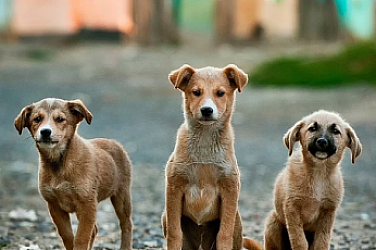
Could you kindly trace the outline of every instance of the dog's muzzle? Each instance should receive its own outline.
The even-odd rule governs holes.
[[[319,138],[315,138],[310,144],[308,148],[309,152],[315,157],[322,160],[328,158],[337,152],[337,148],[334,143],[332,139],[321,137]]]

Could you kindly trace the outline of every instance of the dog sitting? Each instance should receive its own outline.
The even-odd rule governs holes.
[[[175,149],[168,161],[166,168],[166,194],[165,211],[162,217],[163,230],[168,250],[194,250],[201,249],[205,250],[214,249],[228,250],[233,249],[242,249],[242,229],[241,220],[238,210],[238,200],[240,189],[239,171],[234,149],[234,137],[231,122],[235,99],[235,90],[241,91],[248,81],[247,75],[235,65],[229,65],[222,69],[211,67],[195,69],[187,64],[169,74],[169,79],[173,86],[181,91],[183,96],[185,121],[178,130]]]
[[[349,124],[344,121],[338,114],[321,110],[305,117],[290,128],[284,137],[284,142],[289,151],[289,159],[286,167],[277,178],[274,191],[275,199],[275,210],[271,212],[266,220],[264,240],[266,250],[319,250],[329,249],[330,240],[337,210],[342,200],[344,190],[340,164],[343,158],[346,147],[351,149],[351,160],[353,164],[362,151],[362,146],[356,134]],[[300,149],[293,152],[293,146],[298,140],[301,145]]]
[[[84,118],[89,125],[92,119],[92,115],[80,100],[71,101],[49,98],[25,107],[16,118],[14,124],[20,135],[24,127],[28,129],[36,144],[39,155],[39,191],[42,197],[46,200],[51,217],[67,250],[84,250],[91,249],[98,230],[96,223],[97,204],[101,201],[110,197],[120,223],[121,231],[121,250],[132,250],[132,228],[131,211],[132,213],[130,188],[131,182],[131,163],[126,153],[120,144],[112,140],[102,138],[87,140],[79,136],[76,132],[78,125]],[[78,221],[78,227],[75,237],[72,230],[69,213],[76,213]]]

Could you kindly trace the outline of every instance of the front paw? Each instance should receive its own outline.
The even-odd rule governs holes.
[[[232,235],[226,235],[219,233],[218,232],[216,244],[217,244],[217,250],[231,250],[233,247],[233,239]]]

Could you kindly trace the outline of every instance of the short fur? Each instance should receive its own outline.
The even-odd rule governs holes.
[[[183,96],[185,121],[178,130],[175,149],[168,161],[166,168],[166,196],[165,211],[162,217],[163,230],[169,250],[226,249],[242,249],[242,229],[240,216],[238,210],[238,199],[240,188],[239,172],[234,150],[234,138],[231,120],[235,99],[235,90],[241,91],[248,81],[247,75],[235,65],[229,65],[222,69],[211,67],[195,69],[188,65],[184,65],[169,75],[170,82],[181,91]],[[212,105],[214,114],[208,117],[203,116],[202,110],[205,105]]]
[[[264,240],[266,250],[285,250],[289,249],[296,250],[320,250],[329,249],[330,240],[335,218],[336,212],[342,200],[344,191],[343,182],[340,166],[346,147],[350,148],[352,153],[352,164],[361,153],[362,146],[353,129],[338,114],[321,110],[305,117],[290,128],[284,137],[284,142],[289,151],[290,157],[285,168],[277,178],[274,191],[275,199],[275,210],[271,212],[266,220]],[[319,138],[326,138],[330,146],[326,151],[329,153],[313,150]],[[293,146],[299,140],[301,148],[293,153]]]
[[[15,120],[14,124],[20,135],[25,127],[29,130],[36,143],[39,154],[39,191],[42,197],[46,200],[51,217],[60,235],[67,250],[84,250],[91,249],[98,230],[96,223],[97,204],[101,201],[110,197],[120,222],[121,232],[121,249],[132,250],[132,228],[131,211],[132,213],[130,188],[131,182],[131,163],[126,153],[120,144],[112,140],[102,138],[87,140],[79,136],[76,131],[78,125],[84,118],[89,125],[92,119],[92,115],[80,100],[66,101],[59,99],[48,98],[32,104],[24,108]],[[73,235],[69,213],[76,213],[79,222],[76,236]],[[46,128],[51,129],[51,135],[43,137],[41,131]]]

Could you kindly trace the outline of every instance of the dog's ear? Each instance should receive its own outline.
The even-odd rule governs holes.
[[[21,110],[21,111],[14,121],[14,125],[20,136],[22,134],[23,128],[31,126],[30,125],[29,118],[34,107],[34,105],[32,104],[28,106],[27,106]]]
[[[349,126],[346,130],[347,135],[349,139],[349,142],[347,146],[350,148],[352,154],[351,155],[351,160],[352,164],[354,164],[357,157],[359,157],[362,151],[362,145],[354,130]]]
[[[185,64],[178,69],[171,72],[168,77],[170,82],[173,84],[176,90],[177,88],[183,91],[185,91],[186,87],[187,87],[190,80],[192,76],[195,72],[194,68],[187,64]]]
[[[82,121],[85,117],[86,122],[90,125],[93,117],[89,110],[86,107],[81,100],[75,100],[73,101],[69,101],[67,102],[68,108],[72,114],[76,117],[76,123],[78,123]]]
[[[299,141],[300,139],[300,129],[303,127],[304,123],[303,121],[298,121],[294,126],[290,128],[284,136],[283,139],[285,145],[288,149],[289,151],[289,156],[291,156],[295,142]]]
[[[245,73],[234,64],[229,64],[223,69],[223,73],[225,74],[229,81],[231,86],[238,89],[239,92],[241,92],[243,87],[248,83],[248,75]]]

